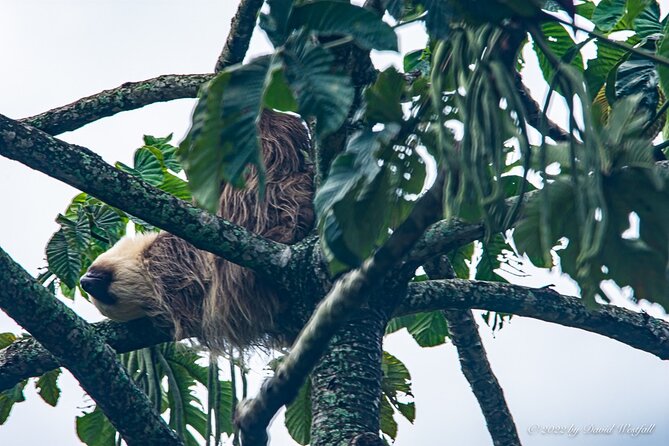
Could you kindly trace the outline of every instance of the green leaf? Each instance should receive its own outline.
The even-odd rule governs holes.
[[[458,16],[457,12],[454,11],[451,2],[439,0],[420,0],[428,11],[425,20],[427,30],[430,36],[431,40],[444,40],[448,39],[450,32],[450,25]]]
[[[412,424],[415,419],[415,406],[413,401],[407,402],[400,401],[400,399],[413,398],[411,387],[411,376],[407,368],[399,359],[384,351],[382,359],[382,376],[381,421],[381,431],[393,439],[397,436],[397,423],[394,418],[394,408]]]
[[[654,35],[662,34],[664,30],[664,27],[660,20],[661,11],[658,3],[654,1],[648,1],[646,6],[633,21],[633,28],[640,37],[645,38]]]
[[[60,396],[60,388],[58,387],[57,380],[61,373],[61,369],[59,368],[48,372],[43,375],[37,380],[35,384],[39,394],[46,403],[54,407],[56,406]]]
[[[647,113],[647,117],[652,116],[657,108],[659,101],[659,76],[654,62],[643,59],[636,59],[630,58],[618,67],[615,85],[616,100],[634,95],[640,95],[641,100],[638,104],[637,110]]]
[[[311,404],[311,382],[308,378],[301,387],[295,400],[286,407],[285,418],[285,424],[291,437],[300,445],[306,445],[310,443],[310,432],[312,419]]]
[[[64,233],[63,228],[55,233],[49,241],[46,247],[46,255],[49,268],[62,282],[70,288],[74,288],[79,278],[80,272],[82,268],[81,255],[75,248],[70,246]]]
[[[0,392],[0,425],[4,424],[8,418],[11,411],[15,403],[21,402],[25,401],[23,390],[26,385],[28,380],[23,380],[15,385],[11,388]]]
[[[399,196],[395,192],[399,177],[385,166],[381,167],[375,155],[382,147],[390,142],[397,131],[387,126],[381,132],[361,131],[352,136],[344,153],[338,156],[332,164],[329,176],[317,193],[314,202],[322,235],[321,244],[340,261],[354,267],[359,265],[387,236],[391,211]]]
[[[584,65],[582,56],[580,52],[580,47],[576,44],[571,36],[564,27],[564,26],[556,22],[547,22],[541,25],[542,31],[546,37],[545,42],[551,50],[553,54],[564,62],[568,63],[575,67],[580,71],[584,71]],[[545,79],[550,82],[552,79],[555,71],[553,66],[540,48],[534,42],[533,44],[539,61],[539,65]]]
[[[96,406],[94,410],[76,418],[76,431],[80,440],[90,446],[115,446],[115,442],[116,431],[102,411]]]
[[[7,347],[17,340],[17,336],[12,333],[8,332],[2,332],[4,333],[0,333],[0,350],[1,350]]]
[[[440,311],[432,311],[434,312],[420,313],[415,314],[410,324],[406,327],[409,333],[421,347],[431,347],[444,344],[449,336],[448,326],[444,317]]]
[[[503,235],[501,234],[495,234],[487,241],[483,241],[481,256],[476,268],[475,280],[483,280],[492,281],[505,282],[507,281],[494,271],[499,268],[501,263],[500,257],[504,251],[512,251],[511,247],[507,244]]]
[[[289,40],[281,54],[285,65],[285,77],[298,103],[299,113],[304,117],[316,117],[316,136],[321,139],[339,128],[345,121],[354,98],[354,90],[349,77],[339,73],[333,66],[334,58],[329,51],[312,43],[303,35],[296,35]]]
[[[470,243],[453,251],[448,254],[449,259],[457,277],[463,279],[468,279],[470,276],[470,266],[474,250],[474,243]]]
[[[303,28],[324,36],[334,36],[346,35],[352,37],[359,46],[366,49],[397,51],[397,36],[392,28],[379,17],[375,12],[346,2],[327,0],[318,0],[293,7],[289,20],[289,27],[293,29]]]
[[[589,20],[591,19],[595,9],[596,8],[596,4],[590,2],[586,2],[575,6],[576,14]]]
[[[588,61],[588,66],[584,73],[586,81],[588,92],[591,98],[594,98],[601,89],[612,70],[620,64],[627,55],[626,51],[622,49],[608,45],[600,44],[597,47],[597,57]]]
[[[274,46],[278,47],[284,44],[291,30],[288,29],[288,20],[292,8],[293,0],[268,0],[267,3],[269,7],[269,13],[260,14],[259,25],[263,29]]]
[[[409,73],[417,71],[422,75],[425,76],[429,75],[431,69],[430,64],[430,55],[429,48],[412,51],[405,54],[403,61],[403,69],[405,73]]]
[[[264,178],[257,127],[262,107],[265,88],[272,76],[272,71],[277,68],[268,55],[257,59],[245,65],[236,65],[221,72],[201,89],[199,101],[194,110],[191,130],[181,145],[177,153],[188,176],[191,190],[196,200],[209,211],[217,210],[221,182],[227,182],[239,187],[243,186],[246,167],[249,163],[256,167],[261,184]]]
[[[663,64],[658,64],[658,67],[657,67],[660,79],[660,84],[663,91],[666,97],[669,97],[669,67]],[[657,52],[658,55],[669,59],[669,39],[665,36]]]
[[[398,123],[402,122],[403,112],[402,113],[401,100],[404,92],[405,84],[404,77],[393,67],[389,67],[379,75],[375,83],[365,90],[366,106],[366,116],[368,121],[376,123]]]
[[[380,429],[382,433],[387,435],[393,440],[396,438],[398,430],[398,425],[394,418],[394,411],[391,404],[388,399],[384,394],[380,401],[380,416],[379,421],[380,425]]]
[[[626,0],[601,0],[593,12],[591,19],[598,29],[606,32],[611,31],[622,18],[625,13]]]

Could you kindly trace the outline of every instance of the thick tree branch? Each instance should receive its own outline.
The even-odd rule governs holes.
[[[359,268],[345,275],[335,283],[326,297],[319,305],[293,345],[290,354],[285,357],[274,376],[266,381],[255,399],[242,402],[238,409],[237,423],[240,433],[243,446],[267,445],[267,427],[277,411],[295,397],[299,388],[327,348],[330,341],[340,327],[352,313],[366,303],[368,298],[396,263],[401,260],[419,238],[425,229],[441,212],[441,197],[443,182],[439,178],[430,190],[418,200],[408,219],[394,232],[386,243]]]
[[[0,307],[18,323],[26,329],[66,367],[70,370],[86,391],[96,402],[129,445],[181,445],[181,441],[154,409],[148,398],[135,384],[116,358],[115,354],[85,321],[59,301],[0,249],[0,303]]]
[[[669,322],[652,317],[644,313],[639,313],[611,305],[601,305],[593,309],[586,307],[580,298],[564,296],[548,288],[531,288],[503,283],[452,279],[448,280],[430,281],[410,284],[406,297],[396,310],[396,315],[402,315],[425,311],[448,309],[483,309],[529,317],[570,327],[582,329],[614,339],[638,349],[651,353],[662,359],[669,359]]]
[[[406,268],[412,272],[426,261],[436,255],[447,253],[451,251],[481,238],[485,235],[485,229],[483,223],[466,223],[458,219],[448,219],[439,221],[430,226],[416,243],[407,257],[405,269]]]
[[[32,377],[36,377],[61,366],[61,363],[34,338],[30,337],[18,340],[6,348],[0,351],[0,392],[12,387],[22,380]],[[151,319],[143,318],[125,323],[119,323],[107,320],[99,323],[91,324],[91,329],[106,343],[118,353],[123,353],[174,340],[173,335],[169,329],[155,325]]]
[[[54,138],[41,131],[0,115],[0,155],[13,159],[92,195],[109,204],[125,211],[190,242],[195,246],[218,255],[234,263],[253,269],[263,276],[274,281],[290,258],[290,249],[285,245],[267,240],[225,220],[212,215],[115,168],[103,161],[101,157],[85,148],[69,144]]]
[[[125,83],[119,87],[101,92],[78,100],[70,104],[47,111],[38,115],[22,119],[21,122],[30,125],[50,134],[55,135],[76,129],[105,117],[111,116],[120,112],[137,109],[153,103],[185,98],[196,98],[200,85],[212,78],[214,74],[190,74],[188,75],[165,75],[143,81]]]
[[[515,424],[507,403],[502,389],[490,365],[478,331],[478,327],[471,310],[443,310],[444,315],[447,321],[451,340],[457,349],[462,372],[469,383],[483,413],[494,446],[513,446],[521,444]]]
[[[219,72],[229,66],[242,62],[248,49],[249,43],[251,39],[256,22],[258,13],[265,0],[241,0],[236,13],[231,22],[231,28],[224,47],[217,61],[215,68],[215,72]]]
[[[527,113],[526,118],[529,125],[540,131],[544,128],[547,136],[558,142],[569,141],[569,134],[557,124],[546,117],[543,112],[542,106],[533,99],[529,90],[525,85],[520,74],[516,72],[514,81],[518,92],[524,107]]]
[[[479,334],[477,325],[471,310],[442,310],[447,321],[450,338],[457,349],[462,372],[469,383],[485,418],[488,430],[495,446],[514,446],[521,445],[516,426],[505,398],[503,390],[493,372]],[[433,279],[449,279],[455,277],[455,273],[447,256],[443,255],[424,264],[425,272]]]

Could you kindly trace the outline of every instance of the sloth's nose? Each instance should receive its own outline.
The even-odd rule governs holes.
[[[112,274],[108,271],[97,269],[89,269],[80,280],[81,287],[90,295],[97,300],[103,303],[110,305],[115,304],[115,299],[110,294],[108,289],[112,279]]]

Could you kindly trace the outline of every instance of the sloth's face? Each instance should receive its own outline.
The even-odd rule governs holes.
[[[92,298],[92,302],[102,314],[113,320],[126,321],[146,316],[146,311],[140,304],[156,293],[148,279],[143,259],[143,255],[148,246],[156,239],[156,233],[132,237],[125,237],[118,242],[109,250],[98,257],[89,268],[80,281],[82,287]]]

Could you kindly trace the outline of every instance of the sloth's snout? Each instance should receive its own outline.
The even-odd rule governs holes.
[[[82,288],[95,299],[105,304],[111,305],[115,303],[115,300],[109,292],[109,286],[112,280],[112,274],[108,271],[100,269],[91,268],[81,277],[80,282]]]

